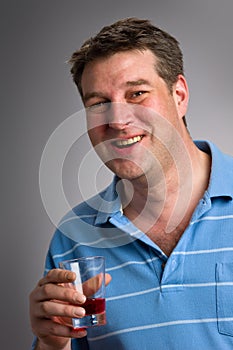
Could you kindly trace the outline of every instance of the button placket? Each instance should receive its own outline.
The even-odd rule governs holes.
[[[171,255],[166,264],[165,265],[161,281],[161,292],[172,292],[183,289],[183,269],[184,257],[181,255]]]

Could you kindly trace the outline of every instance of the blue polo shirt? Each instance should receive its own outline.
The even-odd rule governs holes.
[[[107,325],[89,329],[87,339],[72,340],[72,349],[109,350],[145,350],[164,349],[173,350],[220,349],[227,350],[233,349],[233,180],[233,158],[220,152],[217,147],[208,142],[196,142],[197,146],[212,156],[212,168],[209,186],[193,214],[189,224],[171,255],[167,257],[156,244],[134,226],[121,212],[121,205],[117,194],[115,181],[102,193],[79,205],[62,220],[51,242],[46,261],[46,271],[58,266],[59,261],[83,256],[102,255],[106,257],[106,271],[111,274],[112,280],[106,289]]]

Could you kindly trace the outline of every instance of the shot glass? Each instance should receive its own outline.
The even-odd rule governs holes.
[[[59,263],[59,267],[63,269],[73,271],[76,275],[76,280],[72,283],[68,283],[66,286],[73,288],[85,295],[87,299],[85,303],[81,305],[85,310],[87,312],[83,318],[72,318],[71,320],[63,319],[63,323],[65,323],[75,329],[82,328],[86,328],[96,326],[100,326],[106,324],[105,294],[105,258],[101,256],[93,256],[91,257],[83,257],[76,259],[64,261]]]

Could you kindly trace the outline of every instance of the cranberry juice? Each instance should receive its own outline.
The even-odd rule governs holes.
[[[86,311],[86,315],[99,314],[104,312],[105,310],[105,299],[103,298],[87,298],[86,302],[85,303],[81,305]]]

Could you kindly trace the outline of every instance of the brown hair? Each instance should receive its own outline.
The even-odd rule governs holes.
[[[82,91],[81,82],[82,74],[86,64],[99,58],[104,57],[108,57],[120,51],[135,50],[143,50],[150,49],[154,54],[157,60],[155,68],[160,77],[163,78],[167,85],[170,92],[172,91],[172,86],[177,80],[179,74],[183,74],[183,56],[177,40],[169,34],[162,30],[152,25],[150,21],[136,18],[127,18],[116,22],[109,26],[105,26],[95,37],[92,37],[86,41],[84,43],[79,50],[75,51],[69,61],[72,66],[71,71],[74,81],[77,86],[81,96],[82,96]]]

